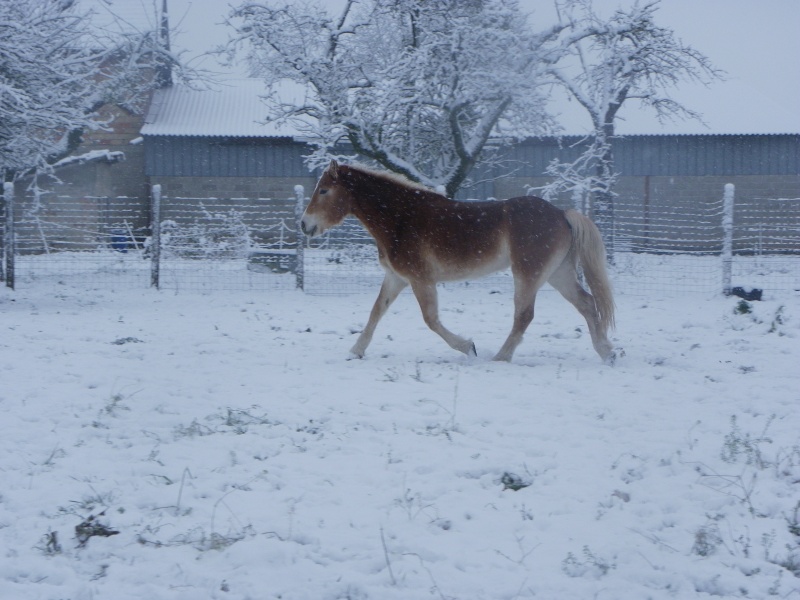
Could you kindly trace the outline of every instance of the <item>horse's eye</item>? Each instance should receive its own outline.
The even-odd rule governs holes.
[[[326,189],[322,189],[319,191],[319,195],[323,195],[327,194],[328,190]]]

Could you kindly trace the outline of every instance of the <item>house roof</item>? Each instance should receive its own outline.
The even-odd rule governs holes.
[[[179,85],[157,90],[154,94],[141,134],[147,136],[163,135],[176,136],[218,137],[300,137],[301,132],[297,125],[284,122],[267,122],[269,111],[264,99],[269,92],[262,79],[232,79],[216,85],[209,89],[195,89]],[[301,86],[286,84],[277,92],[283,102],[299,103],[303,98],[304,90]]]

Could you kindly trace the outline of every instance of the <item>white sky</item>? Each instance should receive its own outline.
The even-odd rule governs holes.
[[[649,114],[632,105],[625,107],[620,114],[624,119],[618,126],[618,133],[800,133],[800,111],[797,107],[800,96],[800,1],[792,0],[663,0],[658,12],[659,24],[672,28],[681,39],[707,55],[716,66],[726,71],[728,79],[710,86],[685,84],[672,97],[704,115],[708,128],[697,122],[683,122],[661,125]],[[218,0],[169,0],[171,24],[179,30],[172,40],[176,48],[185,48],[193,56],[227,40],[228,28],[221,24],[232,3]],[[556,108],[568,133],[578,133],[588,128],[588,121],[581,109],[573,103],[560,103]],[[531,21],[536,28],[543,28],[554,21],[552,0],[520,0],[523,7],[535,13]],[[621,6],[630,6],[632,1],[595,0],[596,6],[609,11]],[[342,0],[331,0],[330,5],[339,4]]]

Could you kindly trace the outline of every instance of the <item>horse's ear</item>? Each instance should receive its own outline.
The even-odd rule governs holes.
[[[338,170],[339,166],[337,161],[335,159],[331,159],[327,171],[330,177],[335,180],[338,178]]]

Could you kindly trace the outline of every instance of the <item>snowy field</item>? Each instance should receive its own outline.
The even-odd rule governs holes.
[[[626,353],[614,368],[600,364],[577,313],[553,292],[540,293],[536,317],[512,364],[490,363],[510,326],[511,294],[482,288],[444,290],[441,300],[443,322],[477,342],[478,358],[459,356],[425,328],[412,296],[404,293],[382,322],[365,360],[348,360],[348,350],[367,317],[373,294],[322,298],[293,291],[196,293],[123,288],[91,291],[73,284],[40,282],[0,293],[0,598],[19,600],[262,599],[309,600],[521,599],[800,598],[800,297],[791,291],[749,304],[710,294],[618,296],[618,329],[612,338]]]

